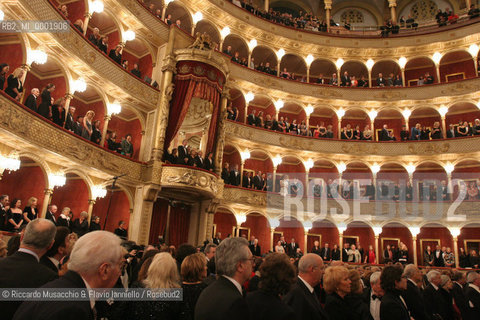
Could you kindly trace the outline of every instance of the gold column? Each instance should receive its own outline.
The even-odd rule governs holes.
[[[264,5],[265,12],[268,12],[269,10],[269,0],[265,0]]]
[[[401,68],[402,85],[404,87],[406,87],[405,71],[405,68]]]
[[[20,80],[21,80],[23,86],[24,86],[26,77],[28,72],[30,71],[31,67],[27,64],[22,64],[21,68],[24,70],[24,73]],[[22,105],[24,102],[24,100],[25,96],[29,96],[27,95],[31,94],[24,91],[20,94],[21,96],[19,101]]]
[[[65,107],[64,105],[65,113],[65,119],[63,127],[65,127],[66,123],[67,116],[69,111],[70,103],[73,98],[73,94],[69,93],[66,93],[64,99],[65,97]],[[75,121],[75,119],[72,120]]]
[[[241,163],[240,176],[240,185],[238,186],[242,187],[243,185],[243,173],[245,160],[242,159]]]
[[[445,140],[446,136],[446,118],[444,114],[442,117],[441,115],[442,127],[442,131],[443,137]]]
[[[467,13],[470,9],[471,4],[471,0],[465,0],[466,6],[466,11]]]
[[[227,111],[226,110],[228,102],[230,98],[230,88],[226,83],[222,92],[221,104],[220,108],[219,121],[216,134],[216,140],[215,138],[216,143],[214,155],[215,156],[214,163],[215,173],[220,175],[222,170],[222,165],[223,153],[225,141],[225,123],[227,115]]]
[[[437,83],[441,83],[440,74],[440,63],[436,64],[435,64],[437,79]]]
[[[44,200],[42,204],[42,208],[40,214],[40,218],[45,218],[48,207],[50,203],[53,192],[53,189],[45,189],[44,194],[45,192]]]
[[[87,12],[88,13],[85,13],[84,17],[83,32],[84,36],[86,35],[88,27],[89,22],[92,17],[92,14]]]
[[[307,66],[307,70],[306,83],[309,83],[310,81],[309,82],[310,78],[309,80],[310,76],[310,66],[311,65]]]
[[[161,19],[163,22],[165,19],[166,12],[167,6],[165,5],[165,1],[163,4]]]
[[[308,249],[307,244],[308,237],[308,233],[305,229],[304,234],[304,254],[307,254],[308,253],[307,250]]]
[[[370,120],[371,122],[370,126],[371,124],[372,137],[372,141],[377,141],[375,132],[374,127],[374,120],[370,119],[372,120]]]
[[[274,249],[274,234],[275,228],[270,228],[270,250],[273,251]]]
[[[87,210],[88,216],[88,222],[90,226],[91,218],[92,218],[93,206],[94,206],[96,202],[97,201],[93,199],[89,199],[88,202],[88,212]]]
[[[274,166],[273,170],[273,174],[272,179],[273,180],[272,185],[272,192],[275,192],[276,190],[276,174],[277,166]]]
[[[338,131],[338,139],[341,139],[341,124],[342,118],[340,117],[338,117],[338,129],[337,127]]]
[[[341,234],[339,231],[339,241],[340,257],[340,261],[343,261],[343,231]]]
[[[326,17],[325,21],[327,25],[327,32],[330,32],[330,17],[332,6],[332,0],[324,0],[325,7]]]
[[[391,17],[392,22],[396,24],[397,23],[396,8],[396,0],[388,0],[390,9]]]
[[[208,212],[207,215],[207,221],[206,226],[205,239],[211,240],[216,235],[212,234],[214,221],[214,213]]]
[[[108,126],[109,122],[111,119],[111,115],[106,114],[104,118],[104,124],[102,132],[101,143],[100,141],[100,146],[103,147],[104,145],[106,134],[108,130]]]
[[[407,131],[410,132],[409,127],[409,118],[406,118],[404,117],[406,128]]]
[[[372,88],[372,72],[370,68],[368,71],[368,78],[369,88]]]
[[[379,235],[375,235],[375,246],[376,262],[378,264],[380,264],[380,260],[379,247]]]
[[[163,156],[164,149],[165,133],[167,129],[170,105],[170,102],[173,96],[174,86],[172,82],[173,76],[176,71],[176,61],[173,54],[176,28],[170,28],[169,36],[169,40],[167,44],[164,62],[162,69],[163,74],[160,87],[162,92],[157,110],[156,131],[154,137],[151,159],[154,160],[161,161]]]
[[[454,243],[454,247],[455,263],[455,267],[458,268],[459,266],[459,261],[458,244],[458,237],[453,237]]]
[[[170,226],[171,208],[170,202],[168,203],[167,216],[165,230],[165,237],[164,239],[166,244],[169,245],[170,233],[170,229],[169,231]]]
[[[417,248],[417,236],[415,235],[416,236],[412,236],[413,244],[413,248],[414,264],[416,266],[418,266]]]

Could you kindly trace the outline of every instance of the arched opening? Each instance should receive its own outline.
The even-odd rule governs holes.
[[[309,171],[309,176],[308,174],[309,182],[310,194],[313,194],[314,197],[321,197],[325,196],[329,197],[329,190],[327,185],[331,185],[333,181],[339,178],[337,167],[331,161],[318,159],[314,161],[314,165]]]
[[[419,80],[425,81],[423,84],[427,84],[425,79],[427,74],[433,77],[435,83],[438,81],[436,73],[435,63],[429,58],[425,57],[418,57],[410,60],[406,63],[405,68],[405,80],[406,86],[413,86],[420,85]]]
[[[209,35],[211,40],[218,45],[220,44],[220,34],[218,30],[213,24],[206,20],[200,20],[196,25],[194,32],[195,35],[197,32],[201,34],[205,33]]]
[[[286,217],[280,219],[280,225],[275,230],[275,234],[277,234],[277,237],[274,236],[274,244],[276,245],[278,240],[278,236],[282,235],[287,243],[287,248],[286,253],[290,256],[294,256],[294,251],[291,245],[293,241],[298,245],[302,252],[306,252],[305,248],[304,233],[305,232],[302,223],[293,217]]]
[[[349,256],[348,262],[362,263],[364,259],[364,254],[368,249],[371,244],[375,248],[375,239],[373,231],[371,227],[365,223],[360,221],[353,221],[348,224],[346,229],[343,234],[343,248],[348,244],[349,248],[350,246],[355,245],[361,256],[361,261],[353,261],[353,256]]]
[[[75,173],[66,173],[66,182],[64,186],[55,188],[52,195],[51,202],[52,205],[56,205],[58,208],[57,216],[59,215],[64,207],[69,207],[74,216],[72,221],[80,217],[80,212],[88,210],[89,191],[89,187],[86,181],[81,177]]]
[[[467,268],[472,267],[471,262],[468,255],[473,255],[472,250],[475,250],[477,255],[480,250],[480,223],[469,223],[461,228],[461,232],[458,237],[459,257],[459,266],[462,268]],[[461,254],[463,250],[463,255]]]
[[[420,228],[420,232],[416,238],[421,240],[417,241],[417,254],[419,265],[425,266],[428,264],[424,260],[424,253],[427,249],[427,245],[431,247],[431,251],[435,254],[436,248],[441,249],[443,248],[442,252],[444,252],[446,248],[450,248],[451,252],[455,251],[454,250],[453,244],[453,239],[449,230],[445,226],[435,223],[428,223]],[[443,262],[444,259],[439,257],[440,258],[434,258],[434,266],[441,267],[445,266]]]
[[[388,129],[392,131],[392,135],[396,137],[397,140],[400,140],[400,133],[403,129],[402,127],[404,123],[404,118],[402,114],[398,110],[394,109],[390,109],[386,108],[388,109],[383,109],[379,111],[374,121],[374,135],[377,142],[378,138],[383,127],[386,123]]]
[[[476,160],[469,159],[467,160],[463,160],[455,164],[454,172],[453,170],[452,175],[452,181],[453,195],[449,195],[447,200],[454,200],[458,198],[459,194],[459,188],[465,188],[466,193],[464,199],[468,201],[479,201],[480,197],[480,193],[478,189],[480,186],[480,162]]]
[[[379,61],[374,64],[371,71],[372,77],[372,87],[380,86],[377,80],[381,77],[388,80],[385,86],[401,86],[401,70],[399,66],[396,62],[389,60],[382,60],[384,61]],[[398,74],[400,81],[394,82]]]
[[[149,240],[149,244],[154,244],[158,245],[160,237],[165,240],[167,245],[173,245],[177,247],[180,245],[188,242],[188,234],[190,222],[190,206],[179,202],[173,203],[166,199],[158,198],[153,205],[152,215],[150,227]],[[166,230],[168,213],[170,209],[170,218],[169,229]],[[168,241],[167,243],[166,238],[168,233]]]
[[[342,131],[341,134],[341,139],[348,140],[360,140],[361,136],[356,132],[362,132],[365,130],[366,126],[370,126],[370,119],[368,115],[365,110],[359,109],[348,109],[342,119],[341,124]]]
[[[333,138],[338,138],[338,120],[337,115],[331,108],[325,107],[315,107],[313,112],[310,116],[309,125],[312,132],[319,127],[325,127],[327,130],[332,132]],[[322,137],[326,137],[326,135]]]
[[[240,173],[241,165],[241,157],[237,149],[233,146],[228,144],[224,147],[222,163],[222,168],[224,168],[222,172],[222,179],[224,179],[225,184],[233,185],[236,186],[240,186],[240,179],[241,171]],[[235,177],[232,173],[232,170],[236,172]]]
[[[232,109],[231,111],[232,113],[227,115],[228,119],[241,122],[245,122],[247,113],[246,107],[246,103],[245,98],[243,94],[240,90],[236,89],[232,89],[230,90],[230,94],[229,107],[230,105]]]
[[[480,123],[477,125],[475,122],[476,119],[480,119],[480,111],[476,105],[470,102],[458,102],[449,107],[448,111],[446,115],[446,122],[447,130],[452,130],[453,128],[454,137],[463,137],[464,130],[459,132],[457,129],[458,125],[463,125],[464,122],[467,122],[471,128],[470,132],[464,136],[475,135],[479,135],[480,132],[474,127],[480,125]]]
[[[163,2],[162,0],[152,0],[148,2],[148,7],[145,3],[144,5],[146,8],[156,16],[161,19],[162,14]]]
[[[122,55],[122,60],[128,61],[128,71],[135,69],[135,64],[137,64],[141,76],[139,78],[147,82],[147,83],[151,83],[153,66],[152,56],[149,51],[147,45],[143,41],[137,38],[132,41],[127,41]]]
[[[425,162],[418,165],[415,170],[413,174],[413,200],[418,201],[440,201],[439,196],[440,196],[442,184],[444,184],[447,180],[447,175],[443,167],[436,163],[432,162]]]
[[[313,222],[313,227],[309,231],[307,237],[307,245],[308,251],[310,253],[316,239],[320,242],[320,247],[324,247],[328,246],[332,251],[336,245],[338,249],[339,241],[339,233],[337,227],[331,221],[325,220],[317,220]],[[320,240],[317,238],[320,236]]]
[[[93,32],[93,28],[98,28],[102,37],[107,36],[108,38],[108,46],[104,52],[107,56],[110,50],[115,48],[119,44],[121,40],[121,36],[118,24],[115,20],[115,18],[106,11],[104,11],[100,13],[93,13],[91,18],[88,24],[88,28],[86,34],[87,39],[90,39],[90,36]],[[101,41],[99,39],[99,44]]]
[[[461,80],[476,77],[474,61],[471,55],[466,51],[461,50],[459,51],[449,52],[443,56],[440,62],[440,74],[441,82],[448,82]]]
[[[113,232],[119,225],[119,221],[124,221],[128,227],[129,223],[131,209],[133,209],[133,205],[130,202],[126,192],[117,186],[112,190],[111,186],[107,186],[107,195],[103,198],[97,199],[93,207],[92,216],[98,216],[100,219],[100,224],[103,229],[103,227],[106,219],[107,219],[106,224],[105,230]],[[109,209],[109,204],[110,200],[112,202]],[[107,209],[108,211],[108,218],[105,217],[107,216]]]
[[[250,153],[250,158],[245,161],[243,175],[243,187],[248,188],[264,191],[266,191],[269,183],[271,184],[272,178],[271,174],[273,171],[273,165],[272,161],[267,153],[261,150],[251,150]]]
[[[276,190],[282,193],[291,195],[300,194],[305,194],[305,168],[302,162],[299,158],[292,156],[282,156],[282,163],[277,166],[276,181]]]
[[[13,72],[17,68],[26,62],[26,58],[24,55],[24,44],[22,39],[19,35],[15,34],[10,34],[2,33],[0,36],[0,63],[7,63],[9,66],[9,72],[4,76],[7,78],[9,74]],[[3,89],[7,86],[6,82]]]
[[[290,123],[290,127],[288,132],[291,134],[303,134],[300,132],[300,128],[303,124],[304,128],[306,125],[306,116],[304,108],[298,104],[294,102],[285,102],[283,108],[279,112],[279,121],[282,121],[283,117],[286,122]]]
[[[408,228],[400,223],[394,222],[390,222],[383,226],[382,232],[379,236],[379,250],[377,259],[377,263],[386,263],[389,261],[395,262],[399,261],[399,255],[394,253],[396,249],[397,250],[401,250],[401,246],[402,242],[406,247],[407,251],[402,253],[406,256],[406,261],[401,260],[402,264],[413,263],[414,259],[413,254],[413,243],[412,236]],[[387,250],[389,245],[391,250]],[[394,246],[395,250],[392,250],[392,246]]]
[[[273,119],[275,116],[275,108],[272,100],[267,96],[257,94],[253,100],[249,102],[247,109],[246,123],[253,126],[263,127],[262,122],[259,118],[256,122],[251,115],[254,112],[257,118],[261,117],[265,122],[266,115],[270,115]]]
[[[274,51],[270,48],[262,46],[256,46],[252,52],[252,60],[255,65],[255,69],[262,72],[273,75],[277,76],[277,57]]]
[[[367,190],[367,186],[369,186],[373,183],[372,178],[372,174],[370,168],[364,163],[355,161],[348,163],[345,170],[342,175],[342,183],[341,187],[342,193],[342,197],[345,199],[357,199],[362,196],[369,196],[369,194],[366,194]]]
[[[407,196],[406,189],[408,182],[409,184],[409,179],[408,174],[405,168],[401,165],[397,163],[384,163],[380,168],[380,170],[377,174],[376,185],[377,183],[376,190],[377,200],[392,200],[397,201],[412,200],[410,192]]]
[[[302,81],[303,82],[307,82],[306,80],[307,68],[305,60],[301,57],[294,54],[287,54],[282,57],[280,65],[280,77],[287,79],[294,80]]]
[[[229,34],[224,40],[222,50],[222,52],[232,57],[236,57],[235,56],[238,51],[238,58],[241,61],[237,61],[240,62],[244,59],[248,60],[248,56],[249,52],[248,48],[245,42],[240,36],[233,34]]]
[[[221,207],[214,215],[213,227],[214,229],[213,235],[220,233],[220,238],[225,239],[230,236],[234,236],[234,230],[237,224],[234,214],[222,208]]]
[[[420,107],[413,110],[409,118],[409,128],[416,127],[418,123],[423,131],[423,135],[421,131],[421,133],[417,140],[430,140],[429,132],[436,122],[438,122],[441,128],[441,118],[437,110],[432,107],[426,106],[424,107]]]
[[[249,244],[253,236],[258,240],[258,245],[260,248],[260,255],[253,252],[251,253],[257,256],[260,256],[272,249],[271,248],[271,244],[270,229],[268,221],[266,217],[256,212],[251,213],[247,214],[247,219],[241,226],[242,228],[246,228],[246,232],[250,234],[250,237],[248,238]]]
[[[368,72],[367,68],[364,63],[357,61],[346,61],[342,66],[340,72],[340,77],[339,81],[342,86],[342,79],[345,75],[345,71],[350,78],[350,83],[355,79],[355,80],[360,81],[358,80],[363,80],[368,82]],[[345,82],[345,86],[352,86],[347,83],[346,83]]]
[[[336,75],[337,69],[335,65],[332,61],[324,59],[315,59],[310,66],[310,83],[314,83],[328,85],[334,73]]]
[[[45,170],[46,169],[41,167],[41,164],[30,158],[25,156],[21,156],[20,159],[21,162],[20,169],[16,171],[4,171],[0,181],[0,194],[4,194],[9,195],[10,202],[12,202],[14,198],[22,200],[22,211],[25,206],[28,206],[28,200],[32,197],[37,198],[37,208],[40,215],[44,199],[45,190],[48,186],[46,185],[47,177]]]
[[[70,2],[58,0],[54,0],[56,1],[52,1],[56,6],[58,8],[62,5],[66,5],[67,7],[68,14],[67,18],[73,23],[77,20],[80,19],[83,21],[85,13],[87,12],[86,5],[86,1],[84,0],[76,0]]]
[[[172,24],[176,24],[178,25],[177,21],[181,22],[179,28],[189,34],[190,34],[192,26],[192,22],[190,14],[182,5],[175,1],[170,3],[167,7],[165,17],[170,20]]]

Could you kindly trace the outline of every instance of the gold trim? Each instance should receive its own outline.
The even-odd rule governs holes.
[[[445,80],[448,84],[449,80],[448,78],[450,77],[459,76],[457,75],[462,75],[463,78],[461,79],[464,80],[466,78],[465,73],[466,72],[461,72],[457,73],[449,74],[445,75]]]
[[[381,254],[381,258],[383,262],[384,258],[384,252],[385,248],[384,244],[384,240],[395,241],[397,241],[397,249],[401,241],[401,239],[399,238],[394,238],[384,237],[386,238],[381,238],[381,253],[379,253],[379,255]],[[377,260],[380,261],[380,257],[377,257]]]
[[[344,235],[343,238],[342,248],[343,248],[343,246],[345,243],[345,239],[356,239],[355,244],[356,246],[359,242],[359,236],[348,236]]]
[[[464,239],[464,249],[466,254],[469,254],[469,252],[467,252],[467,247],[468,249],[467,244],[468,242],[479,243],[479,248],[480,246],[480,239]],[[477,247],[477,255],[479,250]]]
[[[441,239],[420,239],[420,243],[421,261],[421,265],[423,265],[425,264],[423,258],[424,260],[424,254],[425,250],[423,244],[425,242],[437,242],[437,243],[441,248]],[[432,254],[435,250],[435,248],[432,248]]]
[[[245,239],[249,240],[250,238],[250,232],[251,232],[250,228],[246,227],[238,227],[239,232],[240,233],[236,236],[241,237],[242,230],[247,231],[247,238]],[[237,226],[233,226],[232,229],[232,235],[235,235],[236,233]]]
[[[318,237],[319,245],[321,248],[322,246],[322,234],[311,233],[307,233],[307,243],[305,245],[306,250],[305,254],[306,253],[310,252],[310,248],[308,248],[308,237]]]

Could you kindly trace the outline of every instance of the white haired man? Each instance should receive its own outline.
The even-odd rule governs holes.
[[[69,262],[69,270],[65,275],[58,279],[48,283],[42,288],[78,288],[83,289],[112,288],[119,278],[124,261],[123,256],[124,251],[121,246],[121,239],[112,233],[105,231],[95,231],[87,234],[82,237],[76,242],[71,254]],[[94,297],[90,297],[90,301],[27,301],[22,304],[16,313],[14,319],[49,319],[53,320],[76,319],[95,319],[96,315],[95,302]]]
[[[429,318],[433,318],[438,317],[437,315],[441,316],[442,319],[448,319],[448,313],[445,307],[445,304],[441,295],[441,292],[439,291],[441,283],[441,273],[435,270],[430,270],[427,275],[427,279],[429,283],[423,292],[423,296],[425,304],[426,313]]]
[[[215,256],[216,270],[218,278],[215,282],[202,291],[197,301],[195,309],[195,320],[214,320],[235,319],[242,320],[249,319],[249,314],[248,307],[244,298],[242,288],[242,284],[249,279],[252,272],[253,262],[253,256],[248,247],[248,241],[243,238],[235,237],[237,238],[228,238],[222,241],[216,250]]]
[[[480,319],[480,274],[473,271],[467,274],[467,281],[469,284],[465,291],[468,302],[469,310],[469,319]]]
[[[38,88],[33,88],[31,91],[31,93],[27,98],[25,102],[25,106],[32,110],[32,111],[37,112],[37,105],[38,107],[37,100],[38,96],[39,98],[40,92]]]
[[[421,288],[418,287],[418,283],[421,283],[423,279],[423,276],[419,268],[412,264],[410,264],[405,266],[403,276],[407,278],[407,289],[402,295],[410,311],[412,317],[417,320],[425,320],[429,318],[426,313],[425,306],[424,302]]]
[[[364,299],[367,303],[372,317],[375,320],[380,320],[380,311],[381,299],[384,294],[384,292],[381,286],[380,280],[381,272],[377,271],[372,273],[370,277],[370,288],[365,288],[364,293]]]

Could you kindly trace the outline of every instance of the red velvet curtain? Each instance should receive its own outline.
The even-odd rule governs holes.
[[[181,244],[188,242],[188,238],[190,218],[190,207],[188,206],[184,208],[176,207],[171,207],[170,215],[169,244],[174,245],[177,247]],[[149,242],[151,244],[157,244],[159,235],[164,235],[166,224],[168,208],[168,200],[162,199],[158,199],[154,204],[150,229]]]

